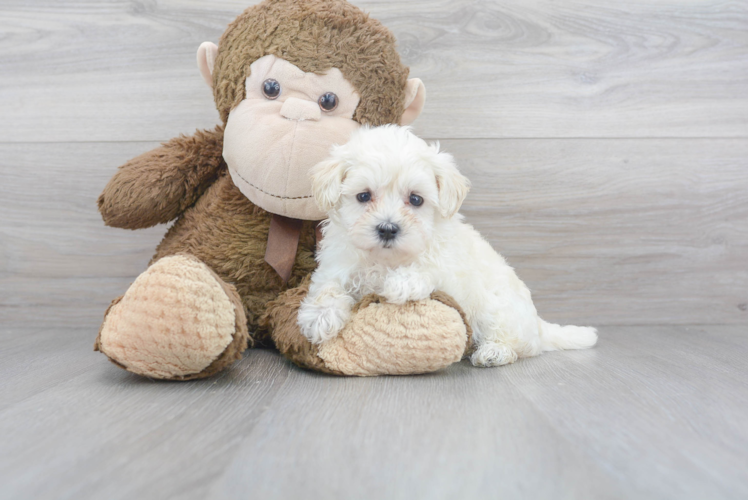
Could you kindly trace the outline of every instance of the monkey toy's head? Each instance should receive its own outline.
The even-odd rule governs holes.
[[[408,68],[401,63],[392,33],[378,22],[344,0],[266,0],[242,13],[227,29],[217,45],[205,41],[198,50],[198,65],[205,80],[213,89],[217,108],[225,125],[223,155],[235,184],[253,202],[269,212],[298,219],[315,220],[324,218],[312,198],[309,171],[316,163],[326,158],[332,145],[345,143],[352,131],[362,125],[409,124],[419,115],[425,101],[425,88],[419,79],[408,79]]]

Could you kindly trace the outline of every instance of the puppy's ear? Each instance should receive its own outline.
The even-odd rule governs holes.
[[[439,195],[439,210],[442,216],[446,218],[450,218],[455,215],[461,206],[470,189],[470,183],[469,179],[461,174],[456,165],[452,155],[440,151],[437,155],[434,167]]]
[[[333,208],[340,199],[342,183],[344,179],[345,171],[345,166],[339,159],[333,158],[322,161],[311,169],[312,189],[312,193],[319,208],[322,212],[327,212]]]

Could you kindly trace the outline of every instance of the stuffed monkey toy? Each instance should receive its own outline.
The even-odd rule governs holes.
[[[106,225],[133,230],[175,220],[157,248],[149,266],[107,310],[94,347],[123,369],[151,378],[185,380],[211,376],[235,362],[250,345],[273,345],[299,366],[340,375],[408,374],[430,372],[460,360],[469,344],[470,330],[457,303],[438,291],[430,299],[396,306],[370,295],[357,304],[350,322],[337,338],[314,346],[302,336],[296,322],[297,309],[308,288],[308,277],[315,267],[314,253],[318,222],[325,217],[312,198],[308,170],[326,157],[332,145],[346,142],[351,132],[361,125],[408,124],[417,118],[424,104],[425,88],[419,79],[408,79],[408,68],[401,64],[391,32],[345,0],[267,0],[246,10],[228,27],[217,46],[206,41],[198,49],[198,68],[213,91],[222,126],[176,138],[122,165],[98,198],[98,206]]]

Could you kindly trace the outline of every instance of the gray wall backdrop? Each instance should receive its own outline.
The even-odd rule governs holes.
[[[414,128],[423,137],[440,140],[475,184],[462,212],[510,261],[533,290],[540,313],[549,320],[601,325],[684,324],[745,324],[748,319],[748,8],[745,1],[523,1],[356,1],[396,33],[403,59],[428,87],[427,107]],[[250,1],[25,1],[3,0],[0,4],[0,321],[4,325],[60,326],[90,329],[92,339],[105,308],[144,268],[166,227],[134,232],[105,228],[96,210],[95,199],[118,165],[178,134],[214,126],[218,121],[210,91],[197,72],[194,53],[201,41],[217,41],[225,27]]]

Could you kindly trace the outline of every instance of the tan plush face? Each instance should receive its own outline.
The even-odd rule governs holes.
[[[251,201],[269,212],[299,219],[316,220],[324,218],[325,214],[317,207],[311,193],[310,168],[329,155],[331,146],[346,143],[351,133],[360,126],[352,117],[360,100],[358,94],[338,69],[334,68],[321,75],[306,73],[291,63],[269,54],[257,60],[250,67],[251,74],[246,80],[246,98],[230,112],[225,129],[223,155],[235,184]]]

